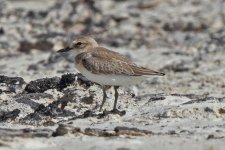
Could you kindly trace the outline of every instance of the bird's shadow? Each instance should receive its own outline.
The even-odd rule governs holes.
[[[124,116],[126,113],[126,111],[122,110],[124,111],[122,111],[115,109],[116,110],[107,111],[105,110],[102,112],[97,113],[93,111],[89,110],[85,111],[84,113],[80,115],[69,119],[68,121],[70,121],[78,119],[83,119],[91,117],[95,117],[99,119],[103,118],[111,114],[119,115],[120,116]]]

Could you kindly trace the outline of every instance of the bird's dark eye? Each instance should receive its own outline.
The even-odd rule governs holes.
[[[83,44],[81,42],[77,42],[79,43],[77,43],[75,44],[79,46]]]

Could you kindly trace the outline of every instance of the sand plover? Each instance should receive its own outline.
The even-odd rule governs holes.
[[[117,110],[116,107],[119,94],[118,95],[118,91],[119,86],[128,86],[139,82],[149,76],[154,75],[162,76],[166,74],[153,70],[138,66],[130,60],[124,56],[118,53],[103,47],[100,47],[96,41],[92,38],[88,36],[82,36],[77,38],[67,47],[58,51],[59,52],[68,52],[75,57],[75,66],[80,73],[84,75],[88,80],[92,81],[101,85],[103,90],[103,99],[102,103],[100,107],[100,111],[101,111],[107,97],[106,91],[108,87],[113,86],[115,91],[115,98],[113,110]]]

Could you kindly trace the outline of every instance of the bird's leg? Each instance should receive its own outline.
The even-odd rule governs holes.
[[[103,92],[103,99],[102,103],[100,107],[100,110],[98,111],[101,111],[104,104],[106,100],[107,96],[106,91],[109,87],[105,86],[102,86]]]
[[[118,91],[119,86],[114,86],[115,94],[115,98],[113,110],[118,110],[116,108],[118,97],[119,95],[117,89]]]

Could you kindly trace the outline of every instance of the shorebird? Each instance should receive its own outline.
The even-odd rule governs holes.
[[[89,80],[96,83],[100,84],[102,86],[103,94],[103,99],[99,111],[101,111],[107,97],[106,91],[109,87],[113,86],[115,91],[115,98],[114,102],[113,111],[116,110],[117,101],[119,96],[118,91],[119,86],[127,86],[131,85],[136,84],[141,81],[150,76],[155,75],[160,76],[164,76],[165,74],[161,72],[150,69],[144,67],[140,67],[124,56],[119,53],[115,52],[103,47],[100,47],[96,41],[92,38],[88,36],[81,36],[77,38],[67,47],[56,52],[68,52],[75,57],[75,66],[77,70]]]

